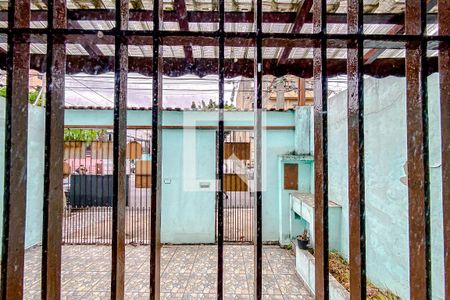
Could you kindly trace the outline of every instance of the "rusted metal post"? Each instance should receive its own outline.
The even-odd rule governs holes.
[[[262,299],[262,244],[262,203],[263,176],[262,143],[262,112],[263,108],[262,89],[263,64],[262,47],[262,19],[263,15],[262,8],[262,0],[257,0],[256,3],[255,17],[256,23],[256,35],[255,62],[254,67],[255,89],[254,114],[254,130],[255,152],[255,161],[254,204],[254,262],[254,299]]]
[[[160,35],[160,22],[162,15],[162,1],[158,0],[153,0],[153,7],[154,16],[153,21],[153,45],[152,68],[152,130],[151,175],[151,201],[150,205],[151,209],[150,220],[150,299],[155,300],[160,298],[160,261],[161,247],[160,243],[161,215],[161,187],[162,165],[162,78],[163,71],[162,67],[163,59],[162,43]]]
[[[64,202],[62,181],[63,175],[64,145],[64,99],[66,58],[65,37],[49,32],[47,36],[46,95],[45,107],[46,111],[45,116],[45,158],[44,191],[43,224],[41,290],[43,299],[61,299],[61,253],[63,212]],[[48,30],[63,29],[67,26],[66,0],[48,0]]]
[[[22,299],[23,295],[24,249],[26,206],[27,157],[28,96],[29,92],[28,82],[30,57],[28,35],[9,31],[8,36],[7,69],[7,86],[5,124],[5,167],[3,225],[1,277],[1,299]],[[8,4],[8,29],[28,28],[30,20],[30,0],[11,0]]]
[[[314,2],[313,9],[313,32],[322,36],[321,40],[316,44],[313,50],[313,68],[314,90],[314,145],[315,199],[315,257],[316,261],[315,276],[315,293],[316,299],[328,299],[329,295],[328,252],[328,167],[327,134],[327,99],[328,95],[326,65],[327,65],[326,48],[326,38],[322,35],[326,33],[326,0],[319,0]]]
[[[443,212],[444,246],[444,279],[445,284],[444,295],[444,299],[450,299],[450,42],[441,42],[439,52],[439,68],[440,90],[441,123],[442,173],[442,190]],[[450,0],[439,0],[438,5],[439,10],[438,15],[439,34],[443,36],[450,36]]]
[[[350,256],[349,260],[350,268],[350,299],[366,299],[366,273],[365,250],[365,203],[364,160],[364,106],[363,73],[363,40],[357,39],[349,44],[347,52],[348,94],[348,177],[349,199],[349,229],[350,235],[349,240]],[[348,5],[348,33],[360,36],[363,32],[363,0],[349,0]]]
[[[219,105],[218,128],[218,145],[217,164],[218,184],[216,193],[217,203],[217,230],[218,254],[217,277],[217,299],[222,300],[224,295],[223,275],[224,245],[224,83],[225,79],[224,75],[225,39],[225,0],[219,0],[219,59],[218,64],[219,82],[218,86],[219,90]]]
[[[127,0],[116,0],[115,53],[114,65],[115,71],[114,117],[113,162],[113,178],[112,243],[112,261],[111,284],[111,299],[124,299],[125,269],[125,217],[126,193],[126,155],[127,133],[127,87],[128,65],[128,49],[127,42],[122,32],[128,29],[128,14],[129,12]]]
[[[411,299],[431,299],[430,246],[430,232],[429,179],[428,144],[427,87],[426,64],[426,41],[422,39],[418,41],[409,41],[406,46],[406,72],[407,118],[407,149],[409,220],[410,268],[410,293]],[[406,2],[405,21],[405,30],[408,35],[422,36],[425,32],[426,18],[426,2],[419,0],[410,0]]]

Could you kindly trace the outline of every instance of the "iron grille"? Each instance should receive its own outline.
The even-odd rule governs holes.
[[[114,68],[115,72],[113,201],[111,294],[114,299],[124,297],[125,231],[125,184],[126,108],[126,86],[129,67],[136,67],[136,61],[129,65],[128,46],[137,40],[153,46],[153,58],[150,72],[153,81],[152,102],[152,182],[150,222],[150,291],[151,299],[159,299],[161,166],[162,58],[162,46],[166,43],[204,43],[213,39],[220,48],[217,72],[219,76],[218,169],[219,184],[217,190],[218,228],[218,273],[217,290],[219,299],[223,299],[223,250],[224,210],[223,177],[224,112],[225,44],[244,43],[255,47],[254,77],[255,81],[255,204],[254,208],[255,222],[254,240],[255,250],[255,299],[262,299],[262,192],[261,188],[262,148],[262,76],[264,68],[262,48],[267,45],[283,45],[287,47],[314,47],[313,69],[315,102],[314,112],[315,172],[316,299],[328,299],[328,235],[327,108],[327,76],[337,71],[328,60],[326,55],[328,47],[347,48],[347,69],[349,88],[348,128],[349,174],[351,295],[356,299],[365,298],[365,262],[364,195],[363,74],[381,75],[390,72],[406,73],[408,106],[407,112],[409,209],[410,241],[410,268],[411,299],[429,299],[431,295],[430,270],[430,223],[427,133],[427,95],[426,76],[436,64],[429,66],[426,54],[429,44],[439,44],[439,68],[441,89],[443,180],[446,288],[446,296],[450,299],[450,131],[450,70],[450,0],[438,0],[439,11],[438,15],[439,35],[426,36],[427,2],[418,0],[406,0],[406,9],[399,22],[404,21],[405,34],[382,34],[368,35],[364,33],[363,0],[349,0],[346,18],[348,34],[327,34],[327,23],[330,16],[326,13],[327,0],[305,1],[312,7],[313,33],[263,33],[262,0],[256,0],[254,7],[255,31],[246,33],[225,32],[225,11],[224,0],[218,0],[218,30],[209,32],[195,32],[186,30],[170,31],[161,29],[162,0],[154,0],[152,14],[153,30],[134,31],[128,28],[129,12],[127,0],[116,0],[115,28],[101,32],[67,27],[67,9],[63,0],[48,0],[47,28],[30,28],[30,0],[10,0],[8,15],[8,27],[0,29],[0,33],[7,34],[7,84],[4,225],[1,284],[3,299],[21,299],[23,295],[24,249],[26,181],[22,174],[26,174],[27,114],[27,81],[30,63],[30,41],[34,38],[44,38],[47,46],[46,60],[40,63],[45,66],[47,79],[46,132],[43,251],[42,256],[42,299],[60,299],[61,254],[63,209],[58,199],[63,191],[60,182],[63,170],[64,76],[66,69],[65,41],[78,38],[95,40],[100,35],[115,41]],[[363,47],[389,48],[393,43],[406,47],[406,62],[403,69],[377,65],[364,66]]]

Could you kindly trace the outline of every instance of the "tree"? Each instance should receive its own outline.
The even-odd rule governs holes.
[[[210,99],[208,104],[207,109],[212,110],[216,108],[217,108],[217,104],[215,102],[214,103],[212,99]]]
[[[99,140],[103,135],[107,133],[107,130],[103,129],[98,129],[100,130],[94,129],[64,129],[64,140],[67,141],[82,141],[90,143],[91,142],[95,140]]]
[[[29,95],[28,99],[30,104],[34,104],[38,106],[43,106],[43,99],[39,99],[37,103],[35,103],[37,98],[39,94],[39,91],[37,90],[32,90],[29,93]],[[6,87],[1,87],[0,90],[0,97],[2,97],[6,98],[7,90],[6,92]]]

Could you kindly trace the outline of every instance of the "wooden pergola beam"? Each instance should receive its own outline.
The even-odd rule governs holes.
[[[201,77],[218,74],[218,62],[217,58],[205,59],[207,58],[195,59],[193,64],[188,64],[184,58],[164,58],[163,74],[170,77],[176,77],[191,74]],[[67,64],[66,74],[72,74],[83,73],[96,75],[114,71],[114,56],[105,56],[94,58],[84,55],[78,56],[72,55],[68,55],[66,60]],[[278,59],[265,59],[262,66],[264,74],[279,77],[289,74],[304,78],[312,78],[312,59],[292,59],[283,65],[278,65]],[[364,74],[371,76],[380,78],[388,76],[405,76],[405,60],[402,58],[381,58],[364,67]],[[251,78],[254,72],[254,63],[253,59],[225,59],[224,63],[225,69],[225,78],[233,78],[239,76]],[[129,72],[141,74],[145,76],[152,76],[152,71],[151,59],[148,57],[129,57]],[[331,77],[339,75],[343,75],[347,73],[346,59],[328,59],[327,64],[328,76]],[[42,54],[31,54],[30,63],[30,68],[38,71],[44,73],[46,69],[46,56]],[[427,62],[428,66],[428,74],[436,72],[438,68],[437,61],[437,57],[430,57]],[[6,70],[6,54],[0,54],[0,69]]]
[[[175,0],[174,4],[175,6],[175,10],[178,16],[178,23],[181,31],[189,31],[189,22],[188,17],[185,0]],[[192,48],[190,45],[186,45],[184,46],[183,46],[185,57],[187,62],[192,64],[193,60],[193,55]]]
[[[364,56],[364,64],[369,64],[376,60],[385,50],[386,49],[371,49],[371,50],[367,52]],[[404,22],[401,24],[396,24],[393,26],[391,28],[386,34],[395,35],[399,35],[404,34],[405,30],[405,27]],[[427,7],[427,12],[430,12],[437,4],[437,0],[428,0]]]
[[[369,64],[376,60],[385,50],[386,49],[370,49],[364,56],[364,64]],[[404,34],[404,25],[394,25],[386,34],[396,35],[397,34]]]
[[[171,34],[161,38],[162,42],[165,46],[184,46],[188,45],[205,46],[218,46],[218,40],[212,35],[204,34],[206,35],[188,35],[181,33],[171,32]],[[284,47],[313,48],[318,39],[310,38],[307,33],[306,38],[291,38],[288,36],[281,38],[269,36],[262,41],[264,47]],[[110,45],[114,45],[114,35],[108,34],[103,36],[95,34],[69,34],[65,39],[67,44],[80,44],[84,43]],[[398,49],[404,49],[405,40],[401,40],[383,41],[367,39],[364,43],[365,48]],[[225,46],[230,47],[255,47],[255,41],[247,36],[231,35],[225,39]],[[147,35],[132,34],[126,37],[128,45],[139,46],[147,46],[153,44],[151,36]],[[328,48],[338,48],[347,49],[348,39],[330,39],[327,43]],[[46,44],[46,34],[31,34],[28,40],[31,43],[35,43]],[[428,50],[438,50],[438,42],[428,42]],[[0,35],[0,43],[6,43],[6,35]]]
[[[103,53],[98,47],[95,43],[90,43],[85,39],[80,39],[79,41],[81,45],[91,57],[97,57],[105,55]],[[77,21],[70,21],[69,24],[75,29],[83,29],[79,22]]]
[[[300,5],[299,6],[294,24],[291,30],[291,33],[299,33],[301,30],[306,21],[306,19],[308,15],[311,10],[313,4],[313,0],[304,0],[302,4]],[[285,64],[288,59],[292,49],[291,47],[286,47],[283,51],[279,58],[278,63],[281,64]]]
[[[69,21],[114,21],[115,11],[111,9],[68,9],[67,14]],[[364,14],[364,24],[404,24],[404,14],[380,13],[378,14]],[[218,23],[218,12],[214,11],[187,11],[187,18],[188,22],[199,23]],[[295,23],[297,12],[264,12],[263,17],[263,23]],[[228,23],[254,23],[254,18],[253,12],[225,12],[225,18]],[[149,10],[140,10],[130,9],[130,21],[142,21],[151,22],[153,19],[153,11]],[[346,24],[348,15],[340,13],[327,14],[327,24]],[[31,21],[47,21],[47,10],[31,10]],[[175,11],[163,11],[163,20],[166,22],[178,22],[178,13]],[[437,21],[437,13],[429,13],[427,20],[428,24],[435,24]],[[8,17],[8,11],[0,11],[0,21],[6,22]],[[312,23],[312,14],[308,13],[304,23]]]

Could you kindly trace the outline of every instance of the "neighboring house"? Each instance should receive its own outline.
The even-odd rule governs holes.
[[[282,110],[292,109],[298,106],[307,105],[313,105],[313,95],[311,87],[310,80],[306,80],[292,75],[288,75],[280,78],[276,78],[272,76],[264,76],[263,85],[263,105],[265,109],[284,109]],[[239,109],[253,109],[254,97],[254,83],[253,79],[246,78],[242,78],[239,84],[236,99],[236,107]]]

